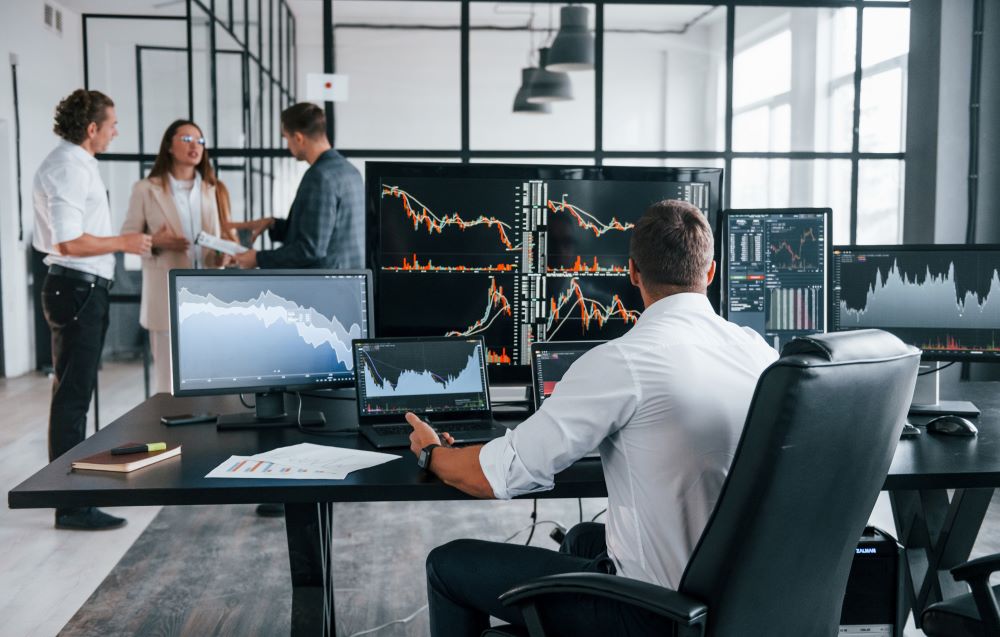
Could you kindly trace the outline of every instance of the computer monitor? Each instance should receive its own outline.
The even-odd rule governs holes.
[[[219,427],[315,425],[316,414],[285,416],[283,392],[287,390],[319,389],[353,385],[354,377],[351,340],[372,336],[371,272],[365,271],[325,270],[171,270],[170,277],[170,333],[172,353],[172,394],[178,396],[255,393],[257,413],[220,416]]]
[[[1000,361],[1000,299],[992,299],[990,295],[1000,293],[1000,245],[962,245],[834,246],[831,259],[830,314],[832,331],[874,328],[886,330],[922,350],[924,359],[930,361]],[[978,413],[978,409],[965,409],[952,402],[935,409],[933,403],[920,403],[919,412]]]
[[[788,341],[798,336],[826,332],[827,280],[827,257],[832,233],[830,227],[832,212],[830,208],[791,208],[787,209],[754,209],[726,210],[722,215],[721,262],[723,316],[734,323],[754,329],[778,350]]]
[[[536,411],[541,405],[553,392],[555,388],[572,365],[585,353],[602,343],[602,341],[577,341],[575,342],[556,342],[532,343],[531,350],[534,405]]]
[[[693,202],[714,226],[720,208],[722,169],[712,168],[663,168],[368,162],[366,166],[368,258],[375,280],[378,331],[381,336],[483,336],[492,380],[529,382],[531,342],[561,340],[607,340],[624,334],[635,322],[643,308],[640,295],[627,276],[629,242],[633,225],[651,203],[670,198]]]
[[[357,391],[359,415],[362,420],[384,418],[398,423],[406,412],[435,415],[489,413],[490,407],[484,343],[482,337],[462,338],[432,337],[428,338],[386,338],[353,341],[354,359],[357,372]]]

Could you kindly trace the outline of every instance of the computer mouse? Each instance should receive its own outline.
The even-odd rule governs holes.
[[[967,419],[960,416],[950,414],[935,418],[927,423],[928,432],[958,436],[977,436],[978,430],[975,425]]]

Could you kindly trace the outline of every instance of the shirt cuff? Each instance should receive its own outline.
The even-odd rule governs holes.
[[[512,497],[507,488],[506,477],[515,455],[509,441],[512,432],[508,431],[503,438],[497,438],[487,443],[481,448],[479,456],[480,466],[492,489],[495,498],[501,500],[508,500]]]

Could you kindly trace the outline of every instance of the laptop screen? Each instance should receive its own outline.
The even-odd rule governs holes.
[[[576,342],[556,342],[536,343],[532,344],[531,352],[534,401],[536,409],[550,396],[569,368],[583,354],[606,341],[578,341]]]
[[[454,414],[490,411],[483,339],[479,339],[435,338],[389,338],[353,341],[358,405],[360,417],[373,416],[401,415],[410,411],[420,414]]]

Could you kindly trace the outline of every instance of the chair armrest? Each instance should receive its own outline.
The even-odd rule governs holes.
[[[515,587],[499,597],[505,606],[521,604],[542,595],[557,594],[579,594],[590,595],[632,605],[656,613],[684,627],[703,622],[707,613],[707,606],[698,600],[672,590],[637,580],[614,575],[595,573],[574,573],[541,577]]]
[[[985,577],[996,571],[1000,571],[1000,553],[998,553],[966,562],[951,569],[951,572],[954,578],[959,581],[968,581],[972,579]]]

